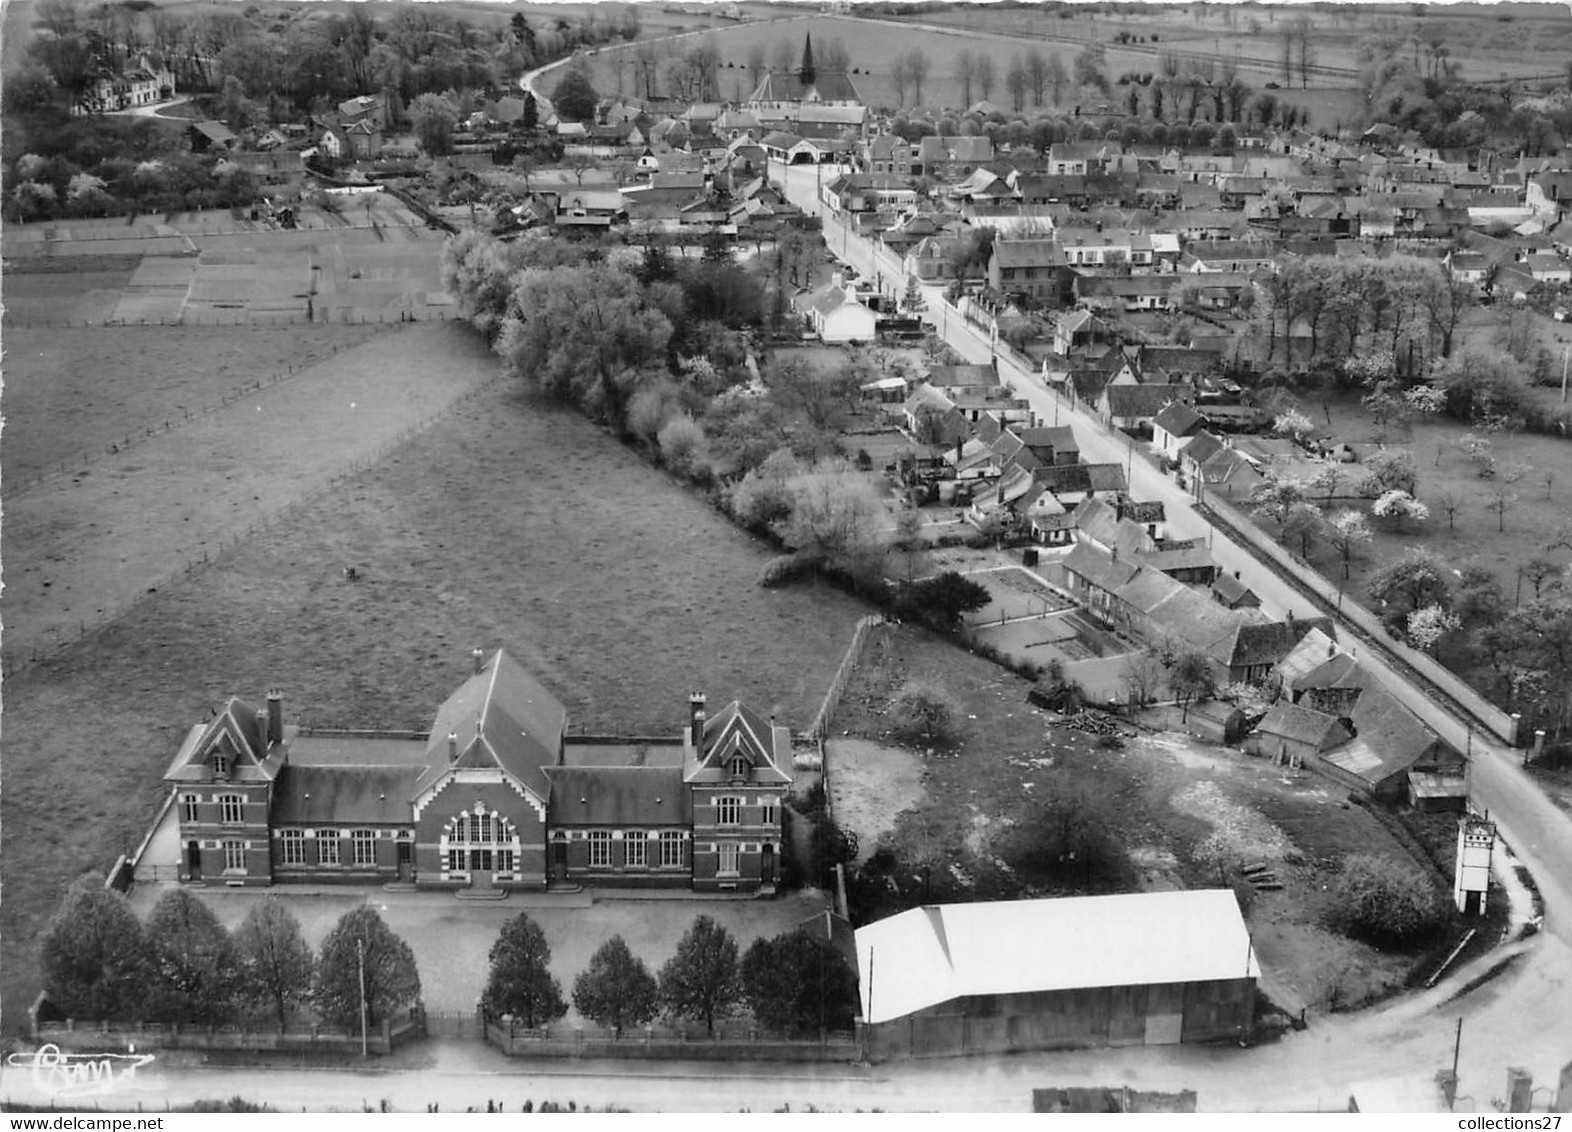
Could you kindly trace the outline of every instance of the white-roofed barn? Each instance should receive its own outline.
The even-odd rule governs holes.
[[[917,907],[855,931],[864,1047],[867,1058],[951,1056],[1083,1046],[1165,1044],[1245,1037],[1251,1031],[1259,964],[1233,891],[1217,889]]]

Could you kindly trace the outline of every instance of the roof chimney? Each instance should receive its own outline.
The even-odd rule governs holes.
[[[269,733],[269,713],[267,709],[258,709],[256,713],[256,733],[259,744],[256,752],[259,759],[265,758],[270,744]]]
[[[480,675],[484,670],[484,652],[481,648],[476,648],[472,650],[473,670],[473,675]]]
[[[458,756],[458,738],[456,732],[450,731],[447,736],[448,751],[448,755],[450,763],[456,763]]]
[[[283,742],[284,734],[282,708],[282,691],[275,688],[267,692],[268,736],[270,743],[279,744]]]
[[[692,738],[696,753],[701,757],[703,753],[703,736],[706,719],[706,712],[701,704],[695,709],[692,722]]]
[[[690,737],[697,748],[699,742],[707,696],[702,692],[692,692],[689,696],[689,709]]]

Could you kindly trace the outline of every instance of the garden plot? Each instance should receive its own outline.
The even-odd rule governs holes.
[[[858,836],[858,863],[867,859],[882,836],[894,830],[897,814],[925,800],[923,759],[910,749],[853,738],[826,739],[825,748],[831,811],[837,824]]]
[[[193,257],[148,256],[143,258],[127,282],[124,291],[114,309],[111,321],[124,324],[153,323],[173,323],[179,320],[190,292],[199,264]]]
[[[1050,614],[1073,608],[1074,603],[1055,589],[1040,576],[1022,566],[1008,566],[995,569],[974,572],[967,575],[968,579],[986,588],[991,596],[989,604],[966,618],[968,624],[977,628],[992,622],[1002,624],[1016,619],[1045,617]]]
[[[4,281],[5,318],[8,329],[15,326],[42,323],[58,326],[62,324],[102,324],[113,318],[135,270],[133,266],[101,270],[73,271],[7,272]]]
[[[218,310],[243,311],[269,315],[305,315],[311,288],[311,268],[307,258],[293,252],[209,252],[203,253],[191,290],[187,311],[192,321],[202,321],[205,314]]]

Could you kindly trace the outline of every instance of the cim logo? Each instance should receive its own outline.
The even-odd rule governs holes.
[[[152,1054],[135,1054],[133,1045],[129,1054],[64,1054],[58,1046],[50,1043],[30,1054],[14,1053],[7,1057],[7,1066],[30,1070],[35,1088],[60,1099],[107,1095],[123,1089],[137,1088],[136,1071],[153,1062]]]

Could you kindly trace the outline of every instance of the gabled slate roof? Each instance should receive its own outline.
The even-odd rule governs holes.
[[[752,780],[763,782],[790,782],[790,775],[780,769],[781,762],[790,763],[790,735],[787,729],[764,719],[736,699],[705,720],[700,747],[692,752],[685,765],[683,779],[688,782],[729,781],[726,765],[737,754],[747,758],[752,768]]]
[[[578,767],[552,766],[544,770],[549,783],[553,825],[599,825],[618,828],[633,825],[668,826],[691,824],[690,791],[685,787],[681,767],[653,766]]]
[[[566,711],[558,700],[504,651],[499,648],[485,664],[481,672],[471,676],[440,706],[427,746],[428,767],[412,793],[419,794],[435,782],[452,765],[471,768],[500,768],[544,801],[550,788],[542,769],[557,762],[566,725]],[[447,736],[455,733],[459,756],[456,765],[450,762]]]
[[[258,716],[258,709],[239,697],[231,697],[209,722],[192,728],[165,773],[165,781],[208,781],[212,777],[209,771],[212,753],[221,747],[230,763],[227,781],[239,783],[274,781],[285,760],[288,743],[294,728],[286,729],[285,743],[268,745],[266,725]]]
[[[1256,624],[1243,624],[1208,647],[1207,653],[1230,667],[1246,667],[1277,663],[1286,657],[1303,636],[1315,628],[1327,634],[1336,632],[1331,619],[1322,617]]]

